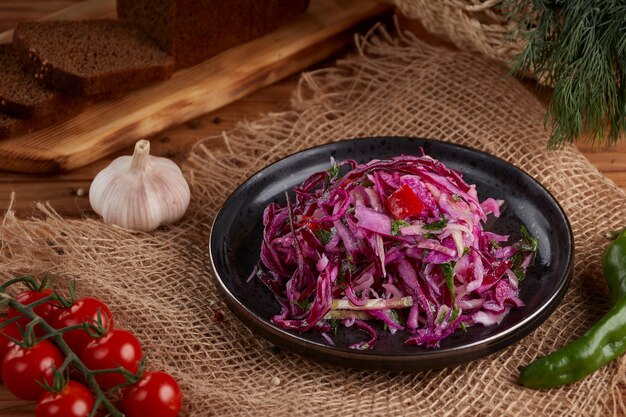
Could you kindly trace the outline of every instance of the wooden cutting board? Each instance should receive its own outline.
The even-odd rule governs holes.
[[[291,23],[264,37],[226,51],[198,65],[178,72],[169,80],[118,98],[97,103],[70,120],[24,136],[0,140],[0,169],[28,173],[49,173],[66,171],[83,166],[130,145],[140,139],[149,137],[171,126],[179,124],[232,102],[262,87],[266,86],[331,56],[352,43],[354,34],[371,26],[381,15],[390,13],[393,9],[390,5],[373,0],[311,0],[309,10]],[[90,0],[52,15],[56,19],[108,16],[114,15],[115,0]],[[0,42],[10,39],[10,34],[0,34]]]

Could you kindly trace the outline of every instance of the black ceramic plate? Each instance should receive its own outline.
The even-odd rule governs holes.
[[[553,312],[565,293],[571,277],[573,260],[573,238],[570,225],[562,209],[549,192],[530,176],[507,162],[483,152],[440,141],[412,138],[367,138],[337,142],[306,150],[283,159],[258,172],[239,187],[228,199],[215,219],[210,239],[209,251],[217,283],[231,309],[244,323],[276,345],[325,361],[349,367],[398,371],[440,368],[454,365],[487,355],[514,343],[535,329]],[[524,225],[539,242],[536,260],[521,285],[521,297],[527,306],[512,310],[498,326],[473,326],[465,333],[459,330],[443,341],[437,350],[403,345],[408,334],[399,332],[392,336],[379,329],[379,339],[374,349],[363,351],[347,349],[349,344],[366,339],[366,335],[357,330],[341,328],[334,339],[336,346],[328,346],[319,334],[312,332],[298,334],[280,329],[271,322],[271,317],[279,312],[279,306],[269,291],[256,280],[246,282],[259,257],[262,234],[262,213],[268,203],[285,201],[284,194],[313,173],[327,169],[331,155],[337,160],[354,159],[359,163],[405,154],[421,155],[420,147],[429,155],[462,173],[467,182],[476,184],[480,200],[490,197],[506,200],[502,215],[499,219],[490,218],[486,229],[508,235],[515,240],[519,238],[520,225]]]

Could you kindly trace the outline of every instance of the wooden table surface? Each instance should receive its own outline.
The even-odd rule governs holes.
[[[290,96],[297,83],[298,76],[296,75],[258,91],[226,107],[203,116],[194,121],[167,130],[151,138],[151,152],[155,155],[168,157],[180,164],[185,158],[193,144],[199,139],[219,134],[232,128],[240,121],[253,119],[264,113],[288,110]],[[112,160],[117,156],[132,153],[131,147],[88,166],[61,175],[30,175],[0,172],[0,209],[5,210],[9,204],[11,195],[14,191],[16,196],[12,207],[19,216],[26,217],[34,212],[34,201],[49,201],[59,212],[68,216],[80,216],[91,211],[87,197],[80,190],[87,191],[94,176]],[[81,0],[0,0],[0,32],[11,28],[19,21],[35,19],[72,5]],[[598,169],[614,181],[621,187],[626,189],[626,142],[610,149],[595,148],[589,144],[577,144]],[[4,387],[0,386],[0,416],[9,416],[16,417],[33,415],[33,404],[16,399]]]

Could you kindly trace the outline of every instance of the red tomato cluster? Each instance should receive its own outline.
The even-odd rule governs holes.
[[[0,333],[0,359],[2,379],[9,390],[20,399],[37,400],[36,417],[88,417],[95,403],[94,394],[80,382],[71,379],[59,392],[50,392],[43,389],[43,384],[53,385],[53,369],[60,369],[65,357],[57,346],[48,339],[40,341],[29,347],[21,347],[10,339],[21,341],[22,335],[19,329],[29,324],[29,318],[23,317],[2,329]],[[73,329],[62,334],[63,339],[84,365],[92,371],[122,367],[135,375],[144,356],[140,344],[133,334],[125,330],[114,328],[114,322],[108,307],[98,299],[85,297],[76,300],[70,307],[64,308],[57,301],[47,302],[34,308],[34,312],[55,329],[60,329],[85,323],[100,323],[101,334],[96,337],[82,328]],[[122,402],[126,416],[133,417],[152,415],[163,417],[176,417],[181,406],[182,398],[179,386],[171,376],[163,372],[144,372],[138,382],[123,389]],[[95,379],[105,392],[127,380],[121,372],[95,374]],[[31,290],[23,291],[14,298],[24,305],[28,305],[53,293],[50,288],[39,291]],[[9,307],[8,319],[21,316],[17,311]],[[34,333],[39,337],[45,334],[45,330],[38,326]]]

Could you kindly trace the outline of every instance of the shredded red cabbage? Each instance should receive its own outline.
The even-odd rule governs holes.
[[[457,329],[479,324],[485,326],[498,325],[510,309],[525,305],[519,297],[519,285],[537,250],[537,241],[522,227],[520,241],[507,245],[508,237],[482,230],[488,215],[499,216],[503,201],[489,198],[480,203],[474,185],[466,184],[461,174],[429,156],[416,157],[403,155],[389,160],[375,160],[358,166],[352,159],[337,164],[331,159],[331,169],[313,175],[294,189],[296,199],[283,206],[270,203],[263,215],[264,231],[260,260],[253,274],[273,292],[283,311],[272,320],[282,328],[299,332],[319,330],[327,342],[333,344],[328,331],[340,324],[359,328],[369,335],[369,340],[350,346],[355,349],[371,349],[376,344],[377,332],[369,323],[379,320],[389,332],[405,331],[408,336],[405,343],[433,348]]]

